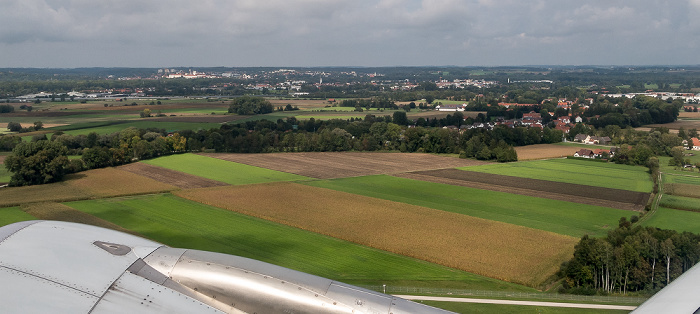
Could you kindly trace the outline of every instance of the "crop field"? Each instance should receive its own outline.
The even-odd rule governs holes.
[[[143,161],[142,162],[148,164],[174,170],[209,179],[235,185],[244,184],[250,184],[268,182],[304,180],[308,178],[299,175],[252,166],[194,154],[179,154]]]
[[[404,172],[442,168],[449,168],[488,164],[489,163],[474,160],[440,156],[429,154],[413,153],[409,154],[393,153],[347,152],[324,152],[322,153],[283,153],[261,154],[199,154],[201,155],[239,163],[301,175],[307,177],[324,179]]]
[[[4,164],[0,161],[0,185],[4,184],[2,183],[7,183],[10,181],[12,173],[8,172]],[[5,156],[0,156],[0,159],[1,159]]]
[[[216,128],[220,128],[220,123],[184,122],[165,122],[145,120],[141,120],[137,121],[130,121],[125,123],[102,126],[91,128],[83,128],[76,130],[63,131],[67,134],[76,135],[86,135],[92,132],[95,132],[99,134],[109,134],[117,132],[129,127],[144,128],[157,128],[164,129],[169,132],[189,129],[194,130]]]
[[[578,148],[567,146],[552,144],[538,144],[534,145],[522,146],[515,147],[518,158],[519,161],[543,159],[564,157],[573,155],[578,149]]]
[[[630,217],[633,213],[629,211],[575,203],[465,187],[380,175],[372,176],[307,182],[303,184],[381,199],[426,207],[438,210],[518,225],[575,237],[579,237],[585,235],[598,236],[605,235],[610,228],[615,227],[620,217]]]
[[[663,207],[681,210],[700,212],[700,199],[696,198],[678,196],[670,195],[663,195],[663,196],[659,205]]]
[[[0,189],[0,207],[17,206],[23,204],[38,202],[58,202],[87,199],[99,197],[109,197],[125,195],[157,193],[165,192],[177,189],[177,187],[125,171],[118,170],[114,168],[105,168],[81,172],[76,174],[68,175],[64,181],[50,184],[16,187],[9,187]]]
[[[664,172],[663,175],[663,182],[669,183],[673,183],[693,185],[700,185],[700,175],[696,176],[695,175],[683,174],[672,173]]]
[[[206,204],[281,223],[379,249],[463,270],[490,277],[533,286],[537,286],[558,270],[560,263],[570,258],[577,238],[500,222],[403,203],[395,202],[294,183],[276,183],[183,190],[174,193],[179,196]]]
[[[0,208],[0,227],[13,223],[22,221],[33,220],[37,218],[21,210],[20,207],[7,207],[5,208]]]
[[[528,161],[460,168],[464,170],[535,179],[594,186],[649,193],[652,189],[652,183],[646,168],[640,166],[618,165],[618,164],[569,159],[552,159],[546,160]]]
[[[672,209],[671,208],[659,207],[652,217],[642,223],[646,226],[651,226],[663,229],[668,229],[675,230],[680,232],[687,231],[695,233],[700,233],[700,224],[697,222],[700,221],[700,213],[682,210]]]
[[[666,183],[664,186],[664,192],[668,194],[679,196],[683,196],[693,198],[700,199],[700,188],[698,185],[677,183]]]
[[[509,176],[461,170],[447,169],[439,169],[409,173],[399,176],[425,180],[433,182],[443,183],[531,196],[540,197],[586,204],[630,210],[643,210],[650,196],[646,193],[567,183]]]
[[[351,283],[359,283],[379,281],[390,284],[394,282],[439,282],[478,289],[533,291],[528,288],[393,254],[291,227],[186,200],[169,194],[154,195],[71,202],[68,206],[111,222],[159,242],[173,246],[227,253],[256,259],[330,278]]]
[[[227,185],[225,183],[185,173],[140,162],[119,166],[118,169],[123,170],[161,182],[185,189],[192,188],[198,188],[218,186]]]

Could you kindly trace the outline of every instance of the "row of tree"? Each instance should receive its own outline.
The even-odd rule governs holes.
[[[560,274],[564,279],[563,291],[581,294],[608,293],[623,293],[640,291],[653,292],[661,289],[700,260],[700,236],[687,232],[679,233],[673,230],[664,230],[652,227],[634,226],[623,217],[618,228],[609,232],[606,238],[596,238],[585,235],[576,246],[573,258],[561,266]]]

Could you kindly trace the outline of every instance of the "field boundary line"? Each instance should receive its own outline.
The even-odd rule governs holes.
[[[477,297],[515,299],[529,299],[542,300],[565,301],[592,302],[605,303],[634,304],[641,304],[649,298],[647,297],[604,296],[592,295],[582,295],[549,293],[497,291],[462,289],[438,288],[417,287],[372,285],[373,286],[360,286],[370,290],[392,294],[407,294],[430,295],[451,296],[468,297],[466,298]]]
[[[526,301],[518,300],[485,299],[473,298],[438,297],[402,295],[396,295],[394,296],[410,300],[447,302],[470,303],[492,304],[509,305],[532,306],[554,307],[567,308],[599,309],[622,310],[633,310],[637,308],[637,306],[614,305],[602,304],[563,303],[557,302]]]
[[[659,171],[657,181],[658,189],[657,193],[654,197],[650,210],[646,213],[639,219],[637,223],[641,224],[651,218],[656,212],[661,201],[663,194],[664,182],[662,182],[664,173]]]

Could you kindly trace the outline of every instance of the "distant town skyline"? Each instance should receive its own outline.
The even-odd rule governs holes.
[[[656,1],[595,0],[591,1],[547,0],[520,1],[516,0],[362,0],[358,1],[326,0],[281,1],[221,0],[186,1],[181,0],[2,0],[0,4],[0,67],[187,67],[243,67],[256,66],[285,67],[360,66],[449,66],[579,65],[700,65],[697,52],[700,44],[700,0]]]

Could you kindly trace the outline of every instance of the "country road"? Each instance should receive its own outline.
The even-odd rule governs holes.
[[[394,295],[404,299],[411,300],[436,301],[470,303],[500,304],[509,305],[518,305],[541,306],[552,307],[575,308],[598,309],[623,310],[633,311],[637,306],[612,305],[596,304],[566,303],[558,302],[523,301],[510,300],[488,299],[465,298],[443,297],[420,296],[402,295]]]

